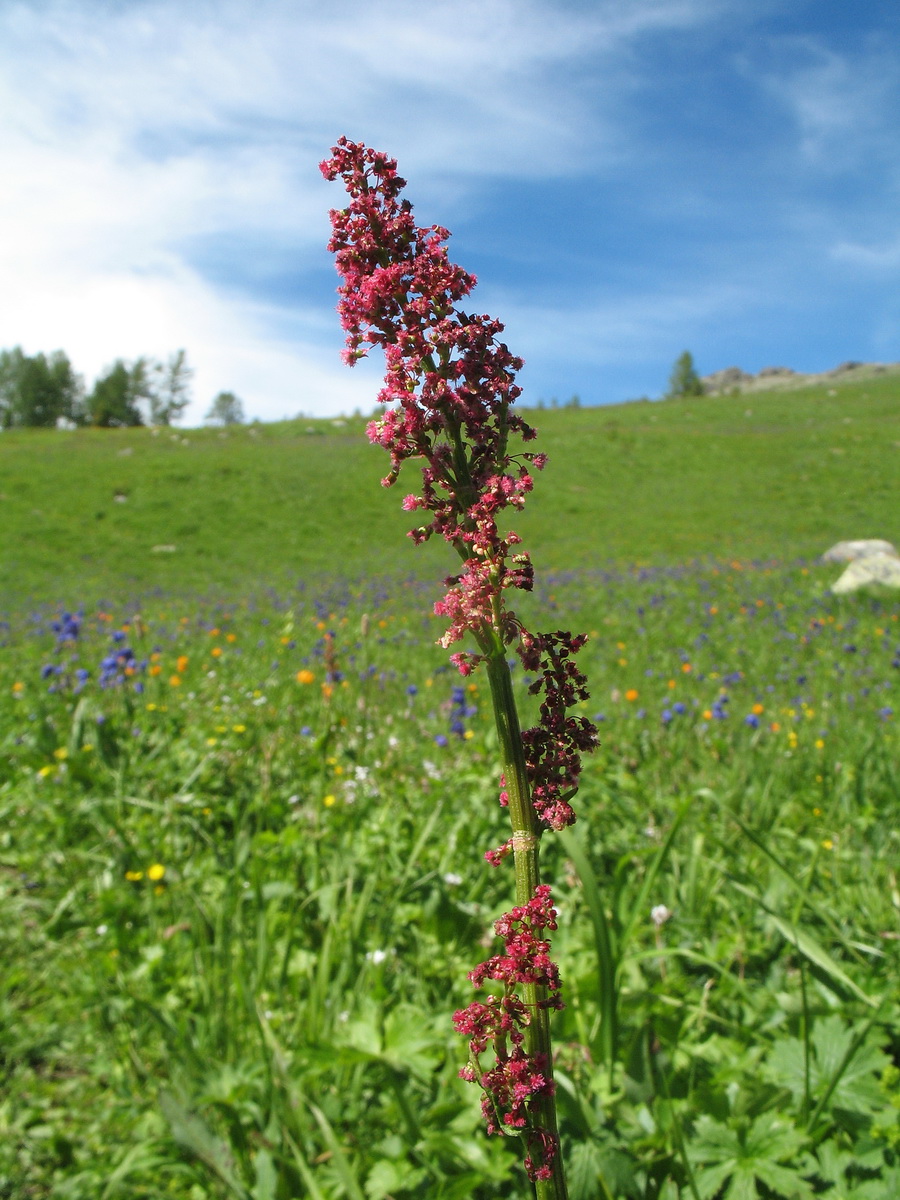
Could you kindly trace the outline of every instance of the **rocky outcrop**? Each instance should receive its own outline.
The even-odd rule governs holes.
[[[783,366],[766,366],[755,375],[734,366],[701,377],[705,392],[710,395],[721,395],[793,388],[819,383],[840,382],[852,382],[887,373],[900,372],[900,364],[865,363],[849,360],[828,371],[820,373],[805,374]]]
[[[754,377],[738,367],[732,366],[703,377],[702,381],[707,392],[711,393],[728,391],[734,388],[738,388],[752,382]]]
[[[761,369],[756,378],[759,379],[783,378],[796,376],[797,372],[790,368],[781,366],[769,366]]]

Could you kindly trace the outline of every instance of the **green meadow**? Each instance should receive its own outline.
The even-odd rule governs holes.
[[[431,609],[449,564],[440,546],[412,547],[399,501],[415,480],[383,492],[384,453],[367,445],[362,417],[216,430],[17,431],[0,434],[0,901],[0,1199],[68,1200],[510,1200],[532,1194],[514,1142],[484,1135],[477,1090],[457,1077],[466,1051],[450,1020],[474,995],[465,973],[495,951],[491,922],[510,905],[511,873],[482,857],[506,838],[487,682],[451,671]],[[899,536],[900,379],[887,375],[857,384],[749,396],[531,412],[549,462],[517,527],[535,560],[539,583],[527,603],[529,624],[590,632],[582,658],[602,745],[585,767],[574,829],[546,837],[542,860],[561,915],[554,941],[566,1007],[553,1017],[561,1132],[572,1200],[893,1200],[900,1192],[900,696],[900,597],[886,590],[835,598],[828,589],[840,570],[815,561],[834,540]],[[513,677],[526,721],[532,699],[521,670]]]
[[[304,420],[223,430],[13,430],[0,435],[0,507],[4,531],[0,595],[74,603],[158,588],[187,594],[241,592],[255,581],[283,584],[301,577],[360,578],[373,573],[435,575],[444,571],[443,555],[426,550],[414,556],[402,536],[409,523],[400,509],[404,481],[386,495],[379,491],[384,452],[367,444],[362,417],[340,421]],[[606,408],[531,410],[542,448],[551,456],[519,525],[539,569],[555,571],[640,562],[669,565],[707,556],[754,558],[814,557],[838,538],[878,529],[887,538],[898,531],[896,492],[900,471],[900,375],[885,375],[854,384],[679,402],[643,402]]]

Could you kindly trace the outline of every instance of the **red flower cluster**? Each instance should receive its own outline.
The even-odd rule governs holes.
[[[396,174],[396,161],[343,137],[320,168],[327,179],[342,177],[352,202],[347,209],[331,212],[333,235],[329,243],[341,276],[339,312],[347,337],[346,361],[353,364],[372,345],[383,347],[387,374],[378,400],[391,407],[367,428],[370,439],[390,451],[392,467],[382,483],[392,486],[405,459],[424,458],[421,495],[408,494],[402,503],[405,511],[426,510],[432,515],[429,522],[409,534],[418,543],[438,533],[453,545],[463,560],[463,573],[447,580],[448,593],[435,609],[451,621],[441,643],[448,646],[471,631],[483,649],[493,628],[508,643],[518,634],[515,620],[499,603],[501,592],[510,587],[531,590],[533,573],[527,555],[509,552],[521,539],[512,531],[501,537],[496,517],[505,507],[521,508],[534,483],[529,468],[542,469],[546,455],[507,452],[511,433],[532,441],[536,432],[509,408],[522,391],[513,381],[522,364],[498,338],[504,325],[486,315],[468,315],[455,306],[473,289],[476,279],[448,260],[446,244],[449,232],[438,226],[416,227],[409,202],[398,198],[406,182]]]
[[[543,1008],[561,1009],[559,970],[549,957],[550,942],[539,935],[544,930],[556,930],[556,914],[548,885],[539,885],[527,905],[515,907],[495,923],[496,934],[504,939],[504,952],[489,959],[468,974],[475,987],[490,978],[504,984],[503,994],[489,996],[485,1003],[475,1002],[453,1014],[456,1031],[469,1038],[470,1062],[460,1073],[463,1078],[480,1084],[483,1090],[482,1107],[489,1133],[519,1131],[529,1149],[525,1164],[531,1179],[549,1179],[557,1147],[555,1137],[535,1123],[530,1111],[533,1099],[554,1093],[547,1062],[529,1056],[524,1047],[525,1031],[533,1016],[515,990],[515,984],[536,984],[549,994],[537,1004]],[[483,1070],[478,1057],[490,1047],[496,1062],[490,1069]]]
[[[567,631],[533,635],[523,629],[519,649],[524,668],[538,676],[529,689],[532,694],[545,693],[540,708],[540,722],[522,733],[533,805],[539,818],[545,825],[558,830],[574,823],[576,818],[569,801],[577,790],[581,771],[581,752],[592,752],[598,744],[597,727],[586,718],[567,716],[567,710],[578,702],[589,698],[586,676],[579,671],[571,657],[586,643],[586,635],[573,635]]]
[[[383,347],[386,363],[385,385],[378,398],[389,407],[382,418],[369,424],[369,438],[389,450],[393,467],[382,483],[392,486],[405,459],[423,458],[422,493],[405,496],[403,510],[430,512],[431,522],[410,531],[417,543],[439,532],[463,558],[463,572],[446,580],[448,591],[434,609],[449,622],[440,644],[448,648],[471,632],[481,650],[516,642],[525,668],[540,674],[531,691],[544,691],[540,724],[523,734],[535,808],[544,826],[559,829],[575,821],[569,801],[580,777],[579,752],[597,746],[596,728],[585,718],[566,717],[566,709],[587,696],[584,677],[570,659],[586,640],[563,633],[530,635],[503,601],[506,589],[532,590],[533,572],[528,554],[512,550],[521,540],[512,530],[501,537],[497,517],[505,507],[521,508],[534,483],[528,467],[543,469],[545,454],[508,454],[511,432],[530,442],[536,432],[510,408],[521,391],[512,381],[522,364],[497,337],[504,327],[488,316],[471,316],[454,306],[474,288],[475,278],[448,260],[445,228],[416,226],[409,201],[399,199],[405,184],[391,158],[342,137],[320,169],[328,180],[342,177],[350,197],[349,208],[331,211],[333,234],[329,244],[341,277],[339,312],[347,337],[346,360],[352,364],[372,345]],[[450,657],[462,674],[468,676],[484,655],[461,651]]]

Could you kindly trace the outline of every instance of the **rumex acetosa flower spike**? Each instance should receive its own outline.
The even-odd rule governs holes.
[[[489,1133],[514,1132],[525,1140],[527,1174],[560,1196],[566,1192],[558,1148],[547,1009],[561,1008],[559,972],[551,957],[548,933],[557,927],[548,886],[536,884],[540,831],[563,828],[576,820],[570,802],[578,786],[582,753],[597,746],[597,728],[569,710],[587,699],[586,680],[573,661],[586,639],[563,631],[532,635],[508,604],[509,594],[533,588],[533,567],[517,533],[505,528],[506,509],[521,510],[547,455],[510,447],[510,438],[529,444],[536,431],[512,408],[521,392],[514,379],[523,364],[501,339],[503,325],[494,318],[465,311],[460,306],[476,284],[475,277],[449,261],[445,228],[416,226],[394,159],[342,137],[320,168],[327,179],[342,179],[349,195],[349,207],[331,212],[333,233],[330,244],[341,277],[339,313],[346,336],[345,361],[351,366],[374,345],[384,351],[385,379],[378,398],[385,410],[366,427],[369,439],[389,452],[391,463],[382,485],[392,487],[409,458],[421,462],[421,488],[406,494],[401,508],[427,518],[408,533],[417,544],[438,535],[451,545],[461,561],[461,570],[445,580],[446,593],[433,608],[448,623],[439,643],[448,648],[470,637],[478,650],[459,650],[449,657],[464,677],[487,660],[499,731],[505,730],[501,804],[510,805],[514,837],[484,857],[496,867],[511,853],[516,859],[517,895],[527,899],[495,922],[505,948],[469,973],[475,987],[490,979],[502,989],[454,1014],[456,1029],[469,1039],[470,1059],[461,1076],[482,1086],[482,1106]],[[541,698],[538,724],[520,733],[506,654],[513,645],[533,682],[529,689]],[[493,1065],[482,1066],[480,1055],[493,1054]]]

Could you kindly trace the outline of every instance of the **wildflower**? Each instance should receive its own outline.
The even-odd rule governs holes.
[[[336,798],[333,794],[329,794],[324,796],[323,801],[324,806],[328,807],[332,807],[336,802]]]
[[[744,723],[753,729],[757,729],[760,723],[759,716],[752,712],[744,718]]]
[[[821,844],[823,849],[827,851],[832,851],[834,847],[834,844],[831,838],[825,838]]]
[[[681,666],[682,672],[686,674],[691,673],[693,668],[690,662],[684,662]]]
[[[557,1151],[556,1140],[535,1121],[535,1099],[544,1094],[553,1095],[554,1086],[547,1061],[529,1057],[524,1047],[526,1029],[532,1017],[517,991],[516,984],[533,983],[546,990],[547,998],[537,1002],[544,1008],[561,1009],[559,970],[549,957],[549,943],[542,934],[556,929],[556,915],[548,885],[539,885],[527,905],[517,906],[494,923],[496,934],[504,939],[504,952],[486,960],[468,974],[476,988],[489,978],[505,985],[502,995],[488,994],[484,1003],[476,1001],[453,1015],[456,1031],[469,1038],[470,1062],[460,1073],[461,1077],[480,1084],[483,1091],[482,1109],[490,1135],[513,1129],[519,1132],[529,1149],[525,1167],[531,1179],[547,1179]],[[490,1048],[494,1055],[494,1065],[484,1070],[479,1057]]]
[[[178,674],[182,674],[186,671],[189,661],[188,656],[182,655],[177,658],[176,670]]]
[[[182,681],[178,674],[173,674],[169,679],[169,685],[174,688],[180,686]]]
[[[216,658],[222,655],[222,648],[219,646],[214,646],[210,652],[212,656]]]
[[[656,905],[651,910],[651,919],[654,925],[659,928],[673,917],[673,913],[666,905]]]
[[[756,716],[759,716],[763,714],[765,710],[763,705],[759,703],[755,703],[751,709],[751,713]]]
[[[639,696],[639,693],[637,689],[632,688],[625,691],[625,699],[629,702],[633,702],[637,700]]]
[[[125,872],[125,879],[130,882],[139,882],[143,877],[143,871],[139,870],[130,870]]]
[[[166,872],[166,869],[164,865],[159,863],[155,863],[147,868],[147,875],[148,879],[154,882],[158,882],[163,879]]]
[[[676,715],[683,715],[688,711],[686,706],[683,702],[679,701],[674,703],[672,707],[673,711]]]
[[[526,630],[506,602],[511,592],[532,590],[533,572],[529,556],[518,549],[521,538],[507,527],[503,509],[520,510],[533,487],[532,471],[544,468],[545,455],[510,451],[511,437],[530,442],[536,433],[511,407],[521,392],[514,379],[522,364],[499,339],[503,324],[486,316],[468,315],[457,306],[471,291],[476,279],[448,260],[445,229],[416,227],[394,160],[342,137],[321,169],[328,180],[341,176],[351,197],[348,208],[331,213],[333,235],[330,243],[341,277],[339,312],[347,337],[343,359],[351,366],[375,345],[383,349],[387,373],[379,397],[386,411],[366,429],[370,440],[390,452],[391,465],[382,485],[393,486],[405,461],[415,458],[423,463],[420,489],[401,502],[404,511],[427,514],[428,519],[408,532],[416,544],[441,536],[460,558],[461,571],[445,579],[446,592],[433,608],[447,622],[439,643],[447,649],[469,635],[478,650],[453,652],[450,659],[464,677],[486,660],[498,715],[513,708],[505,649],[513,645],[530,680],[529,691],[541,697],[539,722],[521,734],[526,779],[519,758],[510,788],[501,776],[501,805],[514,798],[518,817],[529,796],[540,827],[561,829],[576,819],[569,802],[578,785],[581,753],[597,746],[597,728],[568,710],[587,700],[586,681],[572,660],[586,640],[561,630],[537,635]],[[489,1133],[505,1125],[522,1131],[528,1150],[525,1166],[532,1180],[550,1178],[558,1147],[556,1139],[538,1118],[552,1109],[552,1067],[546,1035],[532,1028],[527,1042],[547,1048],[530,1056],[523,1048],[530,1015],[511,987],[517,980],[555,992],[560,983],[546,943],[535,931],[556,927],[547,887],[538,887],[530,900],[497,923],[497,934],[506,938],[506,954],[481,965],[470,976],[476,985],[486,976],[505,983],[506,993],[457,1014],[457,1029],[472,1036],[466,1079],[480,1081]],[[454,689],[449,731],[460,738],[471,736],[464,690]],[[473,1063],[491,1041],[497,1064],[485,1073]],[[536,859],[536,837],[512,851]],[[556,996],[537,1003],[559,1008]]]
[[[232,732],[240,734],[246,731],[246,725],[239,723],[232,726]]]
[[[68,756],[68,750],[64,747],[60,747],[53,751],[53,755],[57,760],[61,761],[65,760]]]

